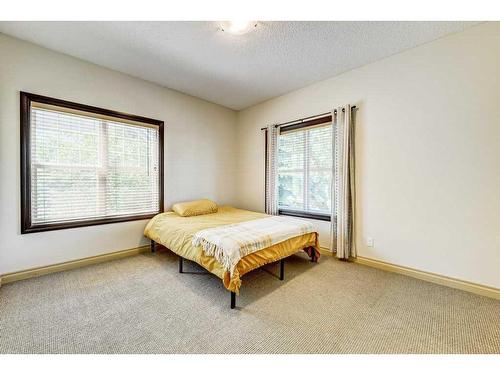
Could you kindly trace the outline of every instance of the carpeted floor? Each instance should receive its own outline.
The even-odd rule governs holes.
[[[286,263],[286,280],[282,283],[272,274],[277,272],[277,265],[271,265],[244,276],[241,296],[237,298],[238,309],[229,310],[229,294],[215,276],[202,274],[177,274],[177,257],[168,253],[147,254],[5,285],[0,288],[0,353],[500,353],[500,301],[495,300],[351,263],[340,262],[323,255],[319,264],[312,264],[302,255],[290,257]],[[185,264],[185,270],[200,271],[194,263]]]

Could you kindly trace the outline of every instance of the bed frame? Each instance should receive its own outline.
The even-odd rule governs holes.
[[[279,278],[282,282],[284,280],[285,266],[285,258],[283,258],[279,260],[280,265],[279,270]],[[236,307],[236,293],[231,291],[230,292],[230,308],[233,309]],[[184,258],[180,256],[178,256],[179,261],[178,270],[179,268],[179,273],[185,273],[183,270],[183,264]],[[155,241],[151,240],[150,248],[152,253],[156,253],[156,245]],[[191,273],[204,274],[208,274],[211,272],[189,272]]]

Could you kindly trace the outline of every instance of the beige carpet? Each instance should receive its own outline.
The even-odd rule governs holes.
[[[272,273],[278,271],[274,264],[243,277],[242,295],[237,299],[238,309],[229,310],[229,294],[218,279],[211,275],[177,274],[177,258],[169,252],[155,255],[148,254],[4,285],[0,289],[0,353],[500,353],[500,301],[487,298],[355,264],[336,261],[323,255],[320,264],[312,264],[303,256],[292,256],[286,262],[286,280],[282,283]],[[185,270],[199,270],[195,264],[185,264]]]

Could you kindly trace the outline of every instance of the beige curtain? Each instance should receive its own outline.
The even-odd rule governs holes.
[[[331,249],[336,252],[336,256],[341,259],[346,259],[356,256],[355,239],[354,231],[355,225],[355,174],[354,151],[354,129],[350,105],[339,107],[332,111],[332,125],[333,163],[332,194]]]
[[[277,144],[278,130],[277,126],[273,124],[268,126],[266,132],[267,139],[266,140],[266,175],[265,198],[265,210],[267,214],[274,215],[278,215],[277,188],[276,162],[277,158]]]

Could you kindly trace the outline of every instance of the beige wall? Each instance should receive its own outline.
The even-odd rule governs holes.
[[[147,221],[138,221],[40,233],[20,235],[20,188],[19,91],[26,91],[82,103],[159,119],[165,121],[165,198],[167,207],[176,201],[204,197],[210,198],[222,203],[234,203],[234,182],[235,112],[231,110],[174,91],[6,36],[0,34],[0,227],[0,274],[56,263],[139,246],[147,243],[141,233]]]
[[[307,87],[268,101],[238,113],[238,206],[261,211],[264,205],[263,176],[263,136],[259,129],[267,124],[286,121],[327,111],[338,105],[349,103],[359,106],[356,128],[357,200],[357,231],[358,253],[363,256],[500,288],[500,23],[481,25]],[[327,246],[328,226],[320,222],[322,243]],[[365,237],[373,237],[376,245],[372,248],[365,245]]]
[[[334,106],[347,103],[358,105],[356,142],[358,207],[357,239],[359,255],[496,287],[500,287],[500,84],[500,24],[490,22],[271,100],[238,113],[201,100],[0,34],[0,274],[135,247],[146,243],[142,236],[145,221],[122,223],[34,234],[20,235],[19,160],[19,90],[32,92],[163,120],[166,125],[165,174],[165,195],[167,208],[174,201],[203,197],[249,209],[263,210],[263,136],[259,129],[269,123],[286,121],[327,111]],[[328,223],[319,222],[322,246],[328,246]],[[366,236],[376,239],[372,249],[365,245]]]

